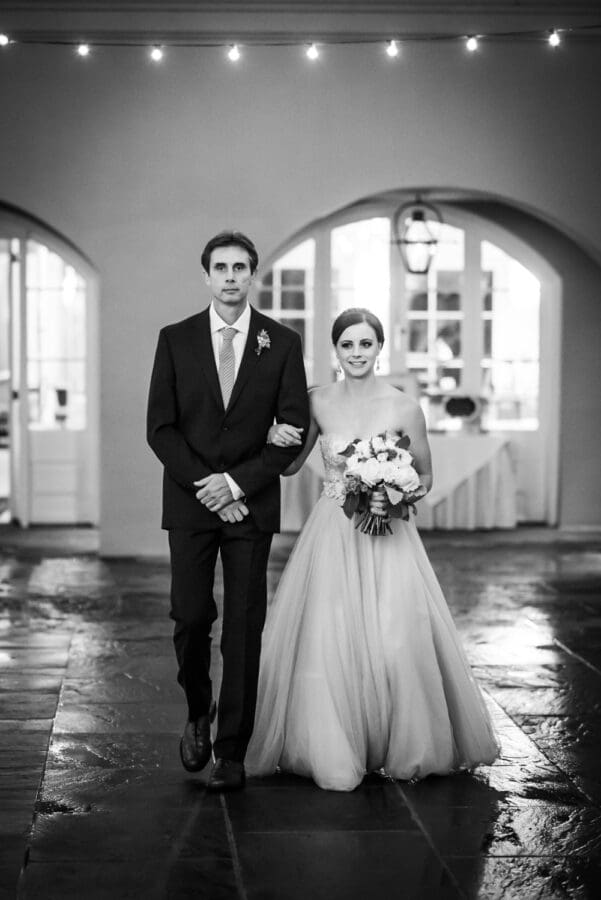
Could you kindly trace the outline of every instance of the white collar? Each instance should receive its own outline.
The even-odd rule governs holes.
[[[245,309],[235,322],[230,326],[221,317],[217,312],[212,301],[209,308],[210,328],[212,334],[226,327],[231,327],[235,327],[238,332],[247,335],[249,330],[250,325],[251,307],[247,302]]]

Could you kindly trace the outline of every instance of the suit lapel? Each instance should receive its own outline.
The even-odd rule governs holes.
[[[197,322],[197,333],[194,341],[196,354],[202,370],[217,403],[219,407],[223,410],[223,401],[211,338],[209,311],[208,308],[199,314]]]
[[[251,313],[249,325],[249,329],[243,355],[228,405],[228,411],[237,400],[245,384],[254,371],[260,357],[255,351],[257,346],[257,334],[260,329],[258,322],[258,315],[251,306]]]

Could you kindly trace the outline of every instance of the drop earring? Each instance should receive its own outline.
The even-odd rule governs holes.
[[[380,366],[379,356],[378,358],[377,356],[375,366],[375,371],[378,372],[379,372]]]

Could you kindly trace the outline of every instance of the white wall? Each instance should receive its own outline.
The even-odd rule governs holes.
[[[102,550],[107,554],[154,553],[166,548],[159,528],[160,468],[143,441],[147,384],[158,327],[187,315],[206,303],[199,265],[200,247],[213,232],[232,224],[252,235],[264,257],[299,227],[358,198],[388,189],[433,186],[483,192],[525,207],[575,237],[597,260],[601,260],[601,169],[599,165],[601,57],[598,44],[579,42],[554,53],[540,44],[492,44],[470,57],[456,45],[413,44],[392,64],[378,47],[329,47],[320,63],[310,66],[297,48],[248,48],[239,67],[225,63],[222,49],[171,50],[161,68],[148,65],[141,50],[106,48],[83,62],[63,48],[14,47],[0,56],[0,101],[4,135],[0,145],[0,198],[44,220],[78,245],[99,270],[102,371]],[[600,336],[591,326],[598,311],[588,296],[586,329],[578,329],[579,302],[564,309],[566,344],[564,385],[570,400],[563,426],[590,447],[601,445],[600,401],[594,391],[581,401],[583,385],[590,387]],[[597,500],[564,468],[561,509],[570,511],[570,522],[600,522]]]

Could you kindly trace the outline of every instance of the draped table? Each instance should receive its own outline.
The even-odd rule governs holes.
[[[508,438],[490,434],[470,434],[461,432],[448,434],[430,434],[429,439],[432,452],[434,488],[418,505],[417,525],[421,529],[443,529],[512,528],[517,524],[516,503],[516,482]],[[317,444],[300,472],[293,476],[282,479],[282,531],[299,531],[321,494],[324,472],[319,448]]]

